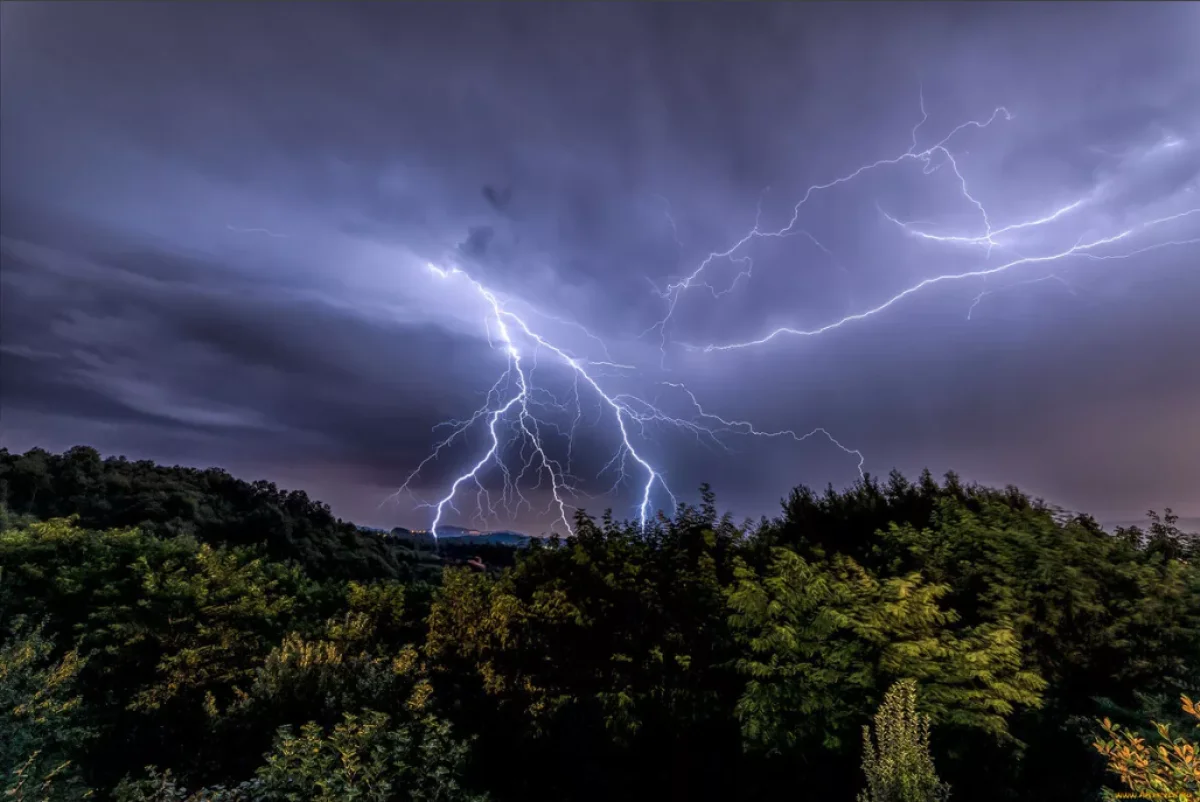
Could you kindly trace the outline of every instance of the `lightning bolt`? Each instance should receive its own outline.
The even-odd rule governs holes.
[[[793,430],[759,431],[751,422],[742,420],[730,420],[705,410],[692,391],[683,384],[676,382],[661,382],[663,386],[674,388],[687,395],[695,412],[691,419],[666,416],[654,406],[632,396],[622,396],[630,401],[643,406],[648,412],[635,417],[640,422],[652,421],[667,424],[693,433],[701,441],[708,440],[729,452],[729,447],[720,437],[724,432],[770,439],[787,438],[797,442],[803,442],[813,437],[820,435],[846,454],[857,458],[857,468],[860,478],[865,476],[864,471],[865,458],[861,451],[845,446],[823,427],[818,427],[802,435]]]
[[[999,274],[1023,265],[1057,262],[1072,256],[1085,256],[1096,259],[1127,259],[1135,255],[1162,247],[1195,244],[1200,238],[1164,242],[1122,254],[1096,255],[1088,252],[1126,239],[1146,230],[1195,215],[1200,213],[1200,207],[1139,224],[1110,236],[1096,239],[1085,243],[1077,242],[1074,246],[1051,254],[1019,258],[995,267],[939,275],[925,279],[905,289],[876,306],[813,329],[779,327],[761,338],[744,342],[703,346],[702,351],[728,351],[764,344],[784,335],[807,337],[816,336],[877,315],[908,297],[937,284]]]
[[[990,248],[1001,244],[996,241],[996,237],[1016,231],[1037,227],[1054,222],[1084,205],[1086,199],[1078,199],[1043,217],[1006,226],[996,230],[990,230],[982,236],[941,236],[916,229],[912,223],[903,223],[881,209],[883,216],[915,237],[943,243],[955,243],[977,245],[986,245]]]
[[[1074,288],[1067,282],[1056,274],[1049,275],[1024,281],[1018,282],[1009,286],[1009,288],[1048,281],[1055,281],[1063,285],[1072,295],[1076,294]],[[994,294],[1000,290],[983,290],[974,299],[968,310],[966,318],[969,322],[972,318],[972,314],[984,297]]]
[[[986,263],[996,248],[1012,251],[1012,237],[1052,226],[1100,199],[1106,186],[1097,186],[1093,191],[1038,216],[996,227],[988,210],[972,192],[950,144],[957,135],[970,128],[985,130],[1001,119],[1011,121],[1014,117],[1005,107],[996,107],[988,118],[969,120],[956,126],[931,147],[919,150],[919,132],[928,120],[923,90],[920,95],[921,120],[912,128],[910,148],[898,155],[865,163],[847,173],[826,182],[810,186],[794,206],[790,221],[778,230],[763,230],[757,219],[753,227],[727,249],[712,252],[688,275],[657,293],[667,301],[665,316],[646,331],[660,330],[665,350],[666,330],[684,293],[698,287],[713,287],[701,277],[716,261],[738,259],[739,251],[756,239],[785,237],[804,232],[799,226],[802,209],[815,194],[849,183],[872,171],[909,162],[920,164],[925,175],[946,167],[953,173],[960,197],[973,207],[981,221],[982,234],[938,234],[924,227],[929,224],[905,223],[880,208],[881,214],[911,237],[944,245],[984,247]],[[1200,237],[1165,240],[1126,252],[1106,253],[1105,248],[1199,214],[1198,207],[1148,220],[1087,239],[1081,237],[1071,246],[1032,255],[1017,254],[1000,264],[927,277],[869,308],[816,327],[806,328],[783,326],[750,341],[706,345],[682,344],[687,349],[707,352],[730,351],[761,345],[783,336],[814,337],[879,314],[915,294],[941,284],[988,277],[1022,267],[1079,259],[1102,260],[1122,260],[1156,249],[1197,244]],[[1186,142],[1172,134],[1152,149],[1153,153],[1181,148]],[[986,294],[986,290],[976,297],[967,318]],[[1063,280],[1053,275],[1011,286],[1050,279]],[[745,270],[733,282],[749,276]]]
[[[969,128],[986,129],[1001,117],[1011,121],[1012,115],[1005,107],[997,107],[987,119],[967,121],[957,126],[937,143],[925,150],[917,151],[918,132],[928,117],[924,109],[923,91],[920,102],[924,119],[912,129],[913,146],[900,155],[863,164],[851,172],[824,183],[810,186],[795,205],[789,223],[776,230],[764,230],[761,226],[761,195],[759,203],[759,213],[751,230],[725,250],[711,252],[690,274],[666,287],[660,294],[668,301],[666,315],[646,331],[660,330],[665,344],[666,328],[674,314],[680,299],[685,292],[698,286],[712,287],[700,279],[702,275],[715,261],[727,259],[740,259],[734,255],[752,241],[759,239],[788,237],[801,232],[798,227],[802,209],[815,194],[853,181],[865,173],[887,166],[893,166],[910,161],[923,163],[926,174],[935,170],[943,164],[935,161],[936,156],[944,156],[958,177],[963,194],[982,214],[987,230],[987,240],[994,235],[984,206],[971,195],[956,162],[947,145],[956,135]],[[735,278],[735,282],[743,277],[744,271]]]
[[[505,304],[499,295],[458,268],[445,268],[430,264],[427,269],[440,279],[460,282],[486,303],[488,310],[484,324],[494,347],[505,355],[506,367],[487,393],[486,402],[467,419],[447,421],[435,428],[449,427],[450,432],[410,474],[394,496],[409,490],[424,468],[473,428],[483,428],[488,444],[483,454],[453,481],[441,499],[420,504],[434,510],[431,528],[435,538],[448,510],[459,512],[454,503],[465,487],[475,485],[477,517],[497,516],[503,506],[511,515],[523,507],[533,508],[521,488],[523,478],[532,471],[548,484],[555,524],[572,534],[568,513],[572,500],[582,494],[569,467],[575,432],[583,417],[581,390],[590,391],[598,401],[600,416],[609,415],[615,423],[618,447],[598,475],[613,471],[617,475],[609,492],[615,491],[635,469],[642,477],[636,511],[643,530],[649,521],[653,493],[657,485],[676,507],[678,502],[662,474],[634,444],[633,434],[649,437],[651,427],[670,428],[693,435],[700,442],[731,451],[724,438],[735,435],[803,442],[820,435],[855,460],[861,477],[865,458],[861,452],[846,446],[821,427],[804,434],[792,430],[762,431],[747,421],[729,419],[705,410],[692,391],[680,382],[662,382],[659,386],[684,394],[692,412],[680,417],[664,412],[658,403],[632,394],[606,392],[592,367],[634,368],[607,360],[590,362],[551,342]],[[571,376],[571,399],[560,399],[534,382],[538,353],[549,353]],[[547,434],[552,429],[567,438],[567,465],[550,457]],[[485,472],[494,465],[504,479],[499,499],[494,501],[483,480]],[[574,414],[567,431],[538,414],[540,407]],[[521,469],[509,467],[504,455],[516,451]],[[504,437],[506,426],[513,436]],[[580,327],[591,339],[596,336]]]
[[[480,407],[469,418],[438,424],[450,431],[412,472],[397,493],[409,492],[424,468],[473,430],[482,430],[487,445],[480,457],[455,479],[439,499],[421,505],[433,510],[432,528],[435,538],[449,511],[460,512],[454,503],[473,486],[478,518],[532,507],[522,488],[536,476],[535,488],[548,487],[550,500],[545,511],[570,535],[569,510],[583,493],[572,467],[575,434],[585,418],[584,397],[595,398],[596,422],[608,417],[614,423],[615,451],[596,477],[614,471],[613,491],[637,473],[637,519],[646,528],[656,487],[677,504],[663,474],[635,444],[663,427],[691,435],[700,443],[729,451],[727,436],[804,441],[822,437],[855,460],[861,476],[865,460],[861,451],[847,447],[821,426],[804,433],[791,429],[770,431],[708,411],[683,383],[659,382],[660,394],[687,401],[682,415],[666,413],[659,399],[606,390],[600,381],[613,375],[626,376],[637,368],[613,360],[602,339],[578,324],[531,307],[529,314],[577,328],[600,348],[604,359],[592,360],[576,355],[538,330],[503,297],[459,268],[430,265],[430,273],[485,301],[484,329],[492,346],[504,356],[505,366]],[[647,279],[667,305],[663,317],[641,335],[657,332],[664,361],[671,322],[683,295],[702,287],[718,300],[751,280],[754,263],[743,251],[752,240],[803,236],[845,271],[830,250],[800,224],[803,208],[815,195],[855,181],[868,172],[912,162],[927,175],[941,171],[951,176],[959,197],[979,217],[979,230],[973,233],[946,232],[933,223],[904,222],[880,208],[881,215],[910,238],[934,244],[982,251],[980,266],[928,277],[865,309],[813,328],[781,327],[750,341],[683,347],[706,352],[730,352],[764,344],[784,336],[814,337],[880,314],[910,297],[938,285],[990,277],[1024,267],[1089,260],[1122,260],[1157,249],[1200,244],[1200,236],[1166,239],[1137,247],[1136,238],[1200,214],[1197,207],[1080,238],[1068,247],[1018,254],[1013,245],[1031,233],[1054,228],[1103,199],[1103,186],[1033,217],[1000,224],[973,191],[950,144],[967,129],[985,130],[1014,116],[1004,107],[996,107],[988,117],[961,122],[928,148],[920,149],[921,131],[929,120],[923,90],[920,95],[921,120],[911,129],[911,144],[903,153],[865,163],[834,179],[810,186],[792,208],[791,219],[778,230],[762,227],[762,195],[752,228],[726,249],[709,253],[691,272],[660,289]],[[571,378],[569,395],[561,398],[536,382],[539,357],[547,357]],[[738,269],[726,286],[716,286],[706,274],[714,264],[727,262]],[[683,248],[669,202],[660,197],[676,245]],[[496,500],[484,481],[493,469],[504,479]],[[551,436],[566,438],[565,460],[553,458]],[[1009,288],[1049,280],[1065,282],[1057,273],[1011,284]],[[990,291],[984,290],[973,301],[967,318]],[[996,251],[1006,253],[1001,264],[991,262]],[[1170,140],[1164,147],[1181,147],[1182,140]],[[559,412],[570,418],[569,424],[559,423]]]
[[[518,506],[528,502],[520,489],[521,478],[531,468],[547,479],[557,520],[569,534],[572,530],[567,513],[568,499],[579,494],[565,467],[547,454],[543,431],[548,425],[535,414],[534,407],[540,403],[562,408],[562,402],[536,387],[531,380],[539,350],[551,353],[572,375],[576,414],[571,432],[580,420],[579,390],[581,385],[591,389],[614,418],[621,443],[605,469],[616,465],[618,472],[617,485],[627,477],[627,463],[635,463],[644,475],[637,515],[644,529],[649,518],[652,492],[657,483],[675,500],[662,475],[634,446],[628,428],[644,416],[619,399],[606,393],[582,360],[544,338],[521,317],[505,306],[496,293],[457,268],[443,268],[430,264],[428,269],[441,279],[462,281],[491,307],[485,326],[497,333],[497,347],[504,352],[508,365],[489,392],[486,404],[465,421],[449,422],[453,430],[409,476],[398,492],[407,490],[423,468],[475,424],[485,420],[490,445],[476,463],[455,479],[444,496],[430,505],[435,511],[431,527],[434,536],[463,485],[475,482],[480,495],[479,514],[496,511],[480,477],[488,465],[496,465],[505,477],[505,497],[516,497]],[[500,456],[507,446],[499,429],[501,422],[510,417],[522,448],[527,454],[520,472],[514,477]],[[620,367],[608,361],[601,363]]]

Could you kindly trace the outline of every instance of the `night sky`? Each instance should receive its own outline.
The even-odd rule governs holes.
[[[966,480],[1008,484],[1107,521],[1135,519],[1152,506],[1200,517],[1200,213],[1200,148],[1200,4],[365,4],[4,3],[0,10],[0,378],[0,444],[12,450],[93,445],[104,453],[227,470],[304,489],[358,524],[425,526],[453,481],[487,454],[489,415],[520,391],[500,326],[486,294],[592,377],[623,413],[631,444],[683,502],[706,480],[736,517],[770,514],[794,484],[844,486],[858,478],[858,461],[820,433],[806,440],[701,432],[727,427],[696,409],[766,431],[825,429],[872,473],[957,470]],[[497,513],[485,523],[541,532],[555,524],[550,474],[579,490],[572,503],[634,517],[647,473],[621,446],[615,411],[553,350],[511,330],[545,467],[515,407],[499,424],[502,463],[530,503],[516,505],[495,462],[465,484],[442,523],[472,524],[485,486]],[[871,310],[926,279],[1016,263],[991,275],[933,282],[881,310],[814,336],[781,335],[758,347],[703,349],[761,339],[781,326],[810,331]],[[485,413],[393,497],[440,440],[482,407]],[[764,235],[712,260],[689,286],[673,285],[755,229]],[[1052,221],[1003,231],[1077,204]],[[671,504],[659,482],[651,506]],[[824,190],[805,192],[887,161]]]

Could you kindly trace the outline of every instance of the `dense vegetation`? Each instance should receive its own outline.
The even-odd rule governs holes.
[[[1017,491],[964,486],[955,478],[865,480],[846,492],[795,490],[774,519],[739,526],[717,514],[712,493],[644,531],[612,519],[578,516],[575,537],[491,554],[484,572],[361,532],[306,496],[227,475],[109,458],[80,447],[63,454],[0,452],[0,777],[13,799],[220,800],[433,800],[792,799],[921,802],[945,798],[978,801],[1084,802],[1140,770],[1138,745],[1162,740],[1149,721],[1171,726],[1169,743],[1197,723],[1179,697],[1200,694],[1200,552],[1169,513],[1140,528],[1106,533],[1089,517],[1060,515]],[[1160,771],[1184,776],[1192,768],[1177,761]]]

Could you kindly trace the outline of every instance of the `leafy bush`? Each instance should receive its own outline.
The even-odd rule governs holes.
[[[78,652],[71,650],[56,659],[53,643],[45,638],[41,629],[18,618],[12,630],[0,644],[0,787],[6,798],[18,799],[63,800],[81,798],[88,793],[82,785],[73,757],[93,734],[80,722],[81,700],[76,691],[76,681],[83,664]]]
[[[486,798],[463,791],[460,780],[468,748],[450,737],[449,725],[431,718],[396,726],[384,714],[367,710],[358,715],[348,714],[328,733],[315,723],[307,723],[295,734],[288,727],[280,728],[273,748],[252,779],[231,787],[215,786],[188,793],[169,774],[148,767],[148,777],[139,781],[124,780],[114,793],[116,802],[343,802],[477,802]]]
[[[930,717],[917,712],[917,682],[907,679],[898,682],[889,689],[875,718],[874,742],[870,726],[863,728],[863,769],[867,779],[867,790],[860,794],[858,802],[942,802],[949,798],[949,787],[938,779],[929,747]]]

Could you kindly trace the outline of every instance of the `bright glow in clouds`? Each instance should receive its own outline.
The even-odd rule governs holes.
[[[658,382],[663,388],[687,399],[692,414],[684,417],[669,415],[654,402],[631,394],[604,389],[597,367],[634,370],[610,360],[589,363],[536,331],[493,291],[457,268],[430,265],[430,270],[457,291],[485,300],[489,310],[483,323],[495,347],[503,353],[507,363],[479,409],[467,420],[447,422],[451,432],[408,477],[400,492],[407,491],[425,466],[475,427],[485,430],[486,447],[481,456],[453,481],[442,498],[430,503],[434,535],[468,485],[474,486],[478,519],[530,506],[526,491],[547,486],[551,499],[545,514],[567,533],[571,532],[568,510],[582,493],[572,472],[571,457],[578,426],[584,422],[582,396],[595,396],[601,410],[594,422],[611,428],[612,456],[601,472],[614,471],[613,491],[626,480],[639,487],[636,515],[644,529],[651,515],[656,491],[677,504],[662,472],[640,446],[653,426],[671,427],[724,446],[720,436],[733,434],[804,441],[819,434],[856,459],[859,473],[863,472],[864,455],[843,445],[822,427],[801,435],[791,430],[761,431],[748,421],[728,419],[706,411],[692,391],[679,382]],[[811,328],[780,327],[749,341],[684,346],[706,352],[731,352],[762,345],[783,336],[813,337],[880,314],[911,296],[939,285],[1078,260],[1122,260],[1151,250],[1200,244],[1200,206],[1174,210],[1095,231],[1097,215],[1087,215],[1088,207],[1110,200],[1112,187],[1103,182],[1088,194],[1024,220],[998,224],[971,188],[951,145],[967,129],[983,130],[1014,118],[1006,108],[997,108],[986,118],[960,123],[929,148],[919,149],[920,131],[929,118],[921,95],[921,120],[911,131],[911,146],[899,155],[867,162],[842,176],[808,188],[796,204],[788,224],[777,230],[762,230],[757,219],[753,228],[725,250],[712,252],[691,273],[657,293],[666,300],[666,315],[646,332],[658,331],[664,359],[673,315],[686,293],[702,286],[718,300],[751,278],[749,257],[738,255],[752,240],[802,235],[825,250],[813,235],[799,228],[803,206],[815,195],[852,182],[871,171],[917,164],[926,176],[948,168],[962,203],[980,218],[977,231],[939,233],[926,224],[904,223],[881,208],[880,212],[903,235],[930,242],[931,246],[960,248],[978,264],[970,269],[930,276],[858,312]],[[539,355],[547,355],[571,378],[571,397],[559,398],[534,380]],[[1125,169],[1134,173],[1144,164],[1189,146],[1185,138],[1171,133],[1153,146],[1127,158]],[[743,268],[726,289],[718,290],[702,278],[713,261],[730,259]],[[502,486],[496,499],[486,485],[488,472],[499,474]],[[1063,278],[1051,273],[1025,278],[1012,287]],[[995,290],[984,290],[974,299],[967,318],[985,296]],[[567,450],[564,458],[552,455],[559,439]],[[1138,209],[1120,209],[1123,220],[1138,214]],[[665,212],[678,240],[669,205],[664,199]],[[1196,203],[1195,193],[1181,193],[1185,200]],[[992,264],[995,253],[1006,255]]]
[[[485,425],[489,445],[482,457],[454,481],[443,498],[430,505],[435,511],[431,528],[435,537],[447,508],[454,509],[454,500],[465,483],[476,485],[478,518],[496,514],[501,503],[512,512],[530,504],[520,485],[530,472],[548,484],[552,500],[547,510],[568,534],[572,531],[567,512],[568,500],[581,494],[570,472],[570,466],[547,455],[546,430],[560,431],[558,424],[540,417],[537,410],[547,408],[572,415],[572,424],[566,435],[569,455],[576,429],[582,418],[580,386],[596,395],[611,416],[616,444],[614,454],[601,473],[613,468],[617,475],[614,488],[629,477],[629,472],[636,470],[641,491],[637,513],[643,529],[647,525],[656,484],[676,504],[676,499],[660,473],[638,450],[631,439],[630,427],[636,426],[643,432],[649,423],[673,426],[720,444],[720,434],[737,433],[761,437],[789,437],[800,442],[820,433],[848,454],[856,455],[861,474],[863,454],[845,447],[820,427],[802,436],[792,431],[763,432],[744,421],[733,421],[705,411],[690,391],[679,383],[664,383],[686,394],[696,410],[692,418],[673,417],[662,412],[655,404],[634,395],[607,393],[585,366],[585,362],[553,344],[531,329],[524,319],[508,310],[495,293],[458,269],[428,265],[430,272],[443,279],[460,282],[463,290],[485,299],[491,311],[484,325],[499,336],[496,345],[506,356],[506,367],[488,393],[487,403],[466,420],[449,422],[452,431],[410,475],[398,492],[405,492],[424,466],[444,449],[477,424]],[[571,374],[573,400],[564,403],[532,383],[538,353],[549,352]],[[501,499],[494,503],[482,479],[483,471],[494,466],[503,477]],[[514,450],[520,455],[512,468],[505,461],[505,454]],[[502,437],[501,425],[506,423],[511,432],[507,441]],[[534,366],[526,367],[526,354]],[[623,367],[604,362],[595,364]]]

